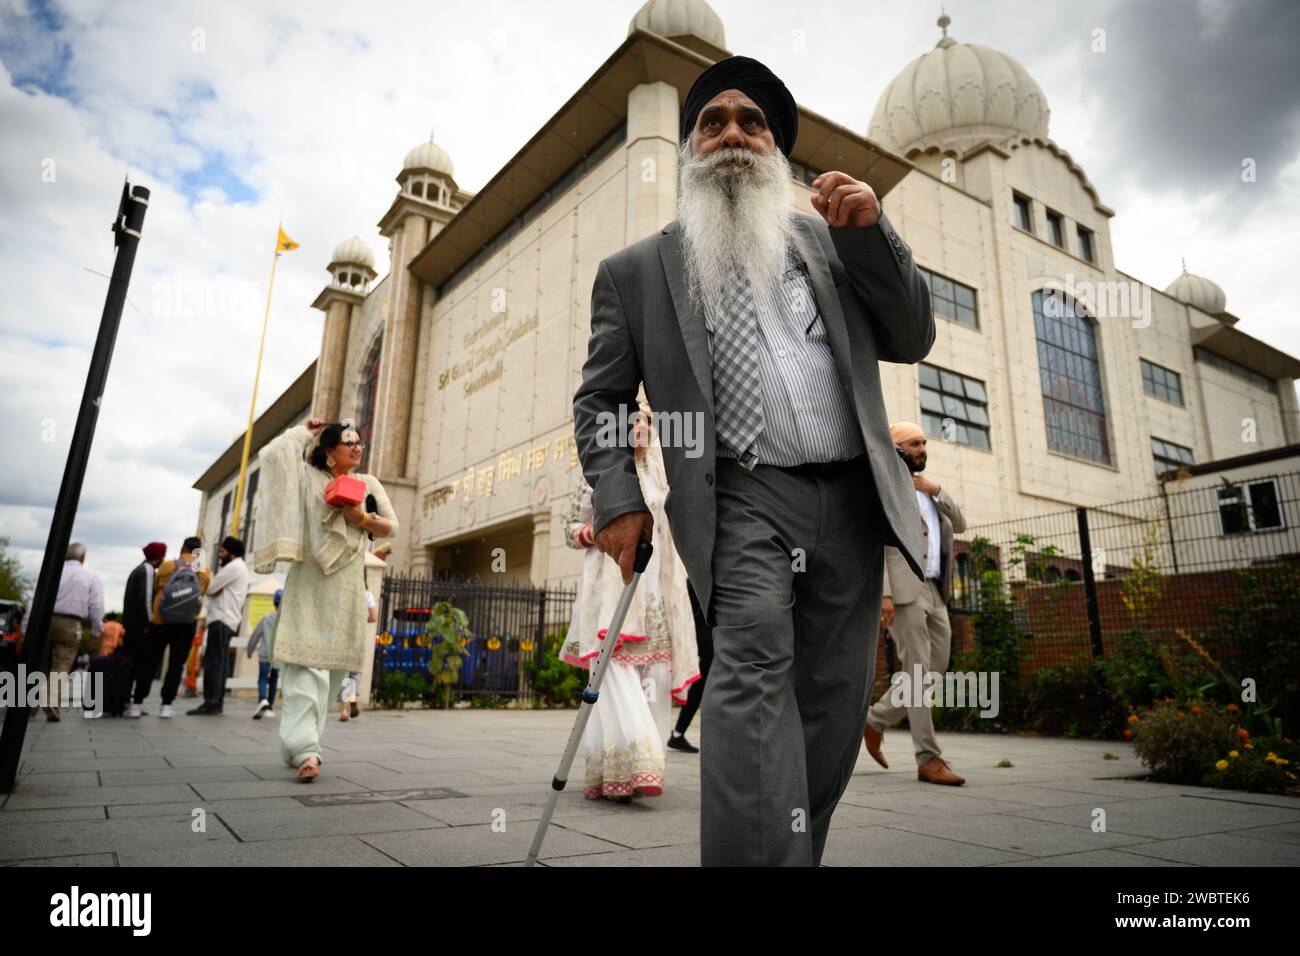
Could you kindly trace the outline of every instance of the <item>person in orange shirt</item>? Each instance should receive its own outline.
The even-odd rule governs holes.
[[[125,632],[123,624],[119,621],[116,612],[105,615],[103,629],[101,635],[98,653],[103,655],[113,654],[122,643]]]

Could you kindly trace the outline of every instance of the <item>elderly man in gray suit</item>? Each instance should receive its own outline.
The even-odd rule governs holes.
[[[899,671],[907,678],[897,686],[909,696],[923,693],[915,675],[946,670],[950,654],[951,630],[946,606],[951,594],[954,534],[964,531],[967,523],[959,506],[939,484],[922,476],[928,460],[927,439],[922,428],[911,422],[897,422],[890,429],[894,443],[908,455],[920,514],[925,579],[918,582],[896,548],[886,547],[881,621],[890,630],[897,651]],[[929,706],[905,706],[896,701],[893,685],[869,710],[863,738],[869,754],[883,767],[889,766],[881,750],[884,729],[898,722],[906,714],[915,749],[919,780],[931,783],[958,786],[966,782],[944,761],[934,730],[933,717]]]
[[[825,172],[812,182],[815,217],[791,211],[789,156],[797,134],[797,108],[786,86],[757,60],[733,56],[711,66],[693,84],[683,108],[677,221],[600,262],[592,292],[590,350],[574,400],[575,440],[585,476],[592,487],[597,543],[630,581],[636,543],[651,536],[651,519],[641,495],[630,440],[610,423],[632,419],[640,385],[653,408],[670,488],[665,509],[689,579],[713,633],[715,656],[702,708],[701,861],[703,865],[818,865],[834,809],[847,785],[861,745],[876,651],[884,546],[896,545],[919,577],[921,547],[912,482],[889,437],[877,362],[913,363],[926,356],[936,336],[928,290],[870,186],[840,171]]]

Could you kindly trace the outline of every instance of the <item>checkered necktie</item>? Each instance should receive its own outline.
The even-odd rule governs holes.
[[[758,350],[758,317],[752,289],[748,281],[737,271],[733,278],[730,291],[721,304],[721,314],[715,324],[713,366],[713,378],[716,426],[720,443],[739,455],[746,453],[765,425],[761,397]]]

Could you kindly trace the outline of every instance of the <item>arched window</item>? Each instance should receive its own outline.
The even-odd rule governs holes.
[[[356,426],[359,436],[366,446],[357,471],[364,473],[369,471],[373,439],[373,426],[375,418],[380,362],[382,351],[380,344],[375,345],[362,372]]]
[[[1033,305],[1048,446],[1052,450],[1104,464],[1111,463],[1094,322],[1071,297],[1058,290],[1038,290],[1033,293]]]

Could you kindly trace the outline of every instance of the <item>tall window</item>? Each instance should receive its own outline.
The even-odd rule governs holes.
[[[970,287],[918,266],[918,271],[926,282],[930,291],[933,313],[973,329],[978,329],[977,301],[974,289]]]
[[[1153,437],[1151,441],[1157,476],[1167,471],[1174,470],[1185,464],[1189,465],[1194,463],[1193,454],[1190,448]]]
[[[1077,232],[1079,253],[1080,257],[1090,262],[1095,262],[1095,254],[1093,236],[1092,231],[1082,226],[1076,226]]]
[[[1013,198],[1015,221],[1015,225],[1027,232],[1033,232],[1033,225],[1031,203],[1028,198],[1018,193],[1013,193]]]
[[[221,513],[221,520],[217,535],[218,541],[226,536],[228,527],[228,518],[232,505],[233,491],[228,491],[223,497]]]
[[[990,450],[989,431],[990,422],[987,410],[987,394],[982,382],[921,362],[918,366],[922,425],[928,436],[935,436],[986,450]],[[945,419],[952,420],[952,430],[946,430],[944,426]]]
[[[1054,211],[1048,210],[1046,213],[1049,240],[1055,245],[1061,248],[1065,247],[1064,234],[1064,225],[1062,216]]]
[[[360,401],[356,426],[360,439],[366,444],[358,470],[363,473],[369,471],[373,437],[373,429],[379,379],[379,371],[382,348],[378,346],[373,350],[370,360],[363,371]]]
[[[1148,394],[1176,405],[1184,406],[1180,377],[1177,373],[1141,358],[1140,360],[1144,391]]]
[[[1110,463],[1105,411],[1095,333],[1092,321],[1070,296],[1056,290],[1037,290],[1032,295],[1048,445],[1052,450],[1104,464]]]
[[[248,474],[245,495],[245,514],[241,520],[240,531],[240,537],[250,558],[254,548],[253,539],[255,528],[255,513],[254,504],[258,488],[260,473],[260,468]]]

